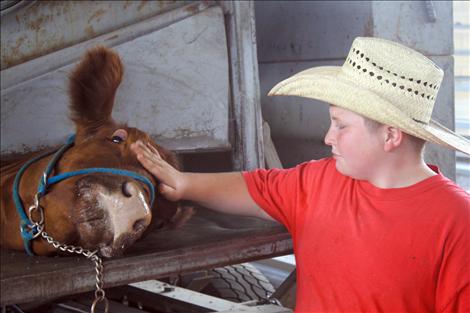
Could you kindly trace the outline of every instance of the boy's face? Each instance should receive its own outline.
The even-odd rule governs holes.
[[[378,169],[381,157],[384,152],[383,137],[383,133],[379,127],[376,132],[372,132],[366,125],[363,117],[346,109],[334,106],[330,106],[330,111],[331,125],[325,137],[325,144],[332,146],[332,154],[336,162],[336,168],[341,173],[356,179],[369,180],[373,177],[374,171]]]

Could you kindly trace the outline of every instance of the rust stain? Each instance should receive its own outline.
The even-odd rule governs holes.
[[[24,35],[16,39],[11,38],[16,41],[12,42],[6,50],[2,49],[1,64],[1,69],[3,70],[28,61],[55,51],[61,48],[65,45],[63,37],[58,39],[54,36],[47,40],[47,26],[52,22],[56,14],[60,15],[60,12],[67,13],[71,5],[65,2],[43,1],[39,1],[29,7],[22,13],[14,16],[16,20],[19,24],[23,24],[27,28],[31,35]],[[48,8],[46,10],[39,10],[40,6]]]
[[[143,2],[142,0],[137,9],[139,11],[140,11],[146,6],[148,1],[147,0],[143,0]]]
[[[95,36],[95,33],[94,28],[90,25],[88,25],[85,29],[85,31],[88,37],[90,38]]]
[[[90,23],[92,20],[97,19],[97,22],[99,22],[102,16],[106,13],[105,10],[101,9],[100,9],[96,11],[95,11],[92,16],[88,19],[88,23]]]
[[[199,12],[199,6],[197,5],[190,5],[185,8],[186,11],[192,14],[195,14]]]
[[[53,52],[60,49],[65,44],[60,40],[59,40],[48,48],[42,50],[43,44],[36,43],[38,48],[39,49],[29,51],[28,54],[22,53],[18,46],[18,50],[16,51],[11,50],[6,53],[6,56],[2,54],[2,61],[1,70],[3,70],[16,65],[27,62],[31,60]],[[29,44],[32,45],[32,43],[26,39],[25,45]]]
[[[125,2],[123,6],[124,11],[125,10],[131,5],[133,1],[128,1],[130,0],[126,1]]]
[[[32,5],[27,7],[24,13],[25,16],[30,15],[36,15],[38,12],[38,8],[40,4],[38,3],[36,3]]]
[[[14,65],[15,65],[15,59],[11,58],[10,55],[6,55],[6,53],[4,54],[2,50],[1,62],[1,66],[0,69],[3,70],[4,70]],[[15,57],[17,57],[16,55]]]
[[[66,2],[64,6],[62,8],[62,14],[64,15],[73,13],[70,11],[74,10],[70,7],[70,3]]]
[[[44,19],[42,16],[37,19],[32,21],[27,24],[28,27],[35,31],[38,31],[40,29],[41,25],[44,21]]]
[[[17,39],[16,42],[15,47],[13,47],[12,52],[13,50],[13,54],[17,54],[19,53],[19,49],[22,44],[27,38],[27,36],[23,35],[23,36]]]
[[[6,55],[4,55],[2,54],[1,70],[3,70],[18,64],[22,62],[18,61],[18,58],[22,58],[23,56],[19,51],[12,51],[12,54]]]

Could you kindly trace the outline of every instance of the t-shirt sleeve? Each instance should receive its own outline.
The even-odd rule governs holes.
[[[447,226],[450,230],[445,239],[445,245],[442,257],[441,266],[438,276],[438,282],[436,294],[436,304],[437,312],[470,312],[470,215],[470,196],[466,195],[459,203],[455,204],[458,208],[460,214],[456,215],[450,221]]]
[[[466,313],[470,312],[470,284],[467,284],[467,285],[457,292],[450,302],[447,305],[442,312],[445,313]]]
[[[315,191],[315,185],[317,173],[325,166],[325,161],[309,161],[290,169],[260,169],[243,173],[244,178],[251,196],[256,203],[272,217],[284,225],[292,232],[293,228],[296,224],[296,219],[299,218],[299,210],[307,210],[310,206],[308,202],[311,194]]]

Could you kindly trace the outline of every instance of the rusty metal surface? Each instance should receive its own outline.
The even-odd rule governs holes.
[[[253,218],[224,215],[203,209],[199,209],[197,214],[185,225],[179,229],[152,233],[132,247],[126,256],[105,260],[105,287],[111,287],[144,280],[160,278],[179,273],[195,271],[293,253],[290,236],[284,228],[278,224]],[[62,296],[94,290],[94,269],[91,261],[78,257],[29,257],[20,252],[2,251],[1,260],[1,305],[50,299]]]
[[[7,68],[103,34],[142,20],[188,3],[190,1],[37,1],[32,4],[21,8],[3,16],[1,20],[1,70]]]
[[[233,151],[234,170],[250,169],[264,166],[258,74],[254,28],[254,4],[250,2],[230,2],[194,1],[138,22],[132,19],[132,24],[72,45],[8,68],[1,71],[2,118],[1,154],[16,154],[57,145],[74,129],[67,117],[66,107],[67,101],[65,79],[72,64],[89,48],[99,44],[116,48],[120,52],[130,52],[124,58],[127,74],[117,94],[116,119],[138,127],[147,132],[170,149],[183,152],[218,151]],[[2,47],[11,47],[10,39],[17,35],[2,28]],[[27,132],[23,129],[23,125],[31,125]],[[54,19],[60,25],[60,17]],[[10,25],[2,19],[2,25]],[[114,18],[102,16],[107,20]]]
[[[125,75],[117,92],[113,113],[115,120],[141,129],[156,137],[157,142],[164,141],[172,144],[165,147],[173,150],[184,151],[202,149],[212,149],[225,150],[230,148],[229,135],[229,65],[223,12],[219,6],[206,6],[202,3],[194,3],[105,35],[101,40],[97,38],[83,43],[92,46],[110,43],[104,40],[109,37],[120,37],[120,42],[112,48],[119,53],[123,63]],[[61,143],[67,134],[74,132],[74,125],[69,119],[67,78],[74,66],[73,58],[86,52],[86,48],[79,44],[2,71],[1,108],[1,153],[6,154],[38,149]],[[195,14],[188,14],[185,9],[191,8]],[[30,125],[25,133],[23,125]],[[69,61],[58,67],[65,60]]]
[[[234,169],[238,170],[264,167],[264,150],[260,99],[258,65],[258,61],[256,45],[256,33],[254,9],[254,2],[250,1],[228,1],[223,3],[224,12],[230,12],[230,14],[226,14],[227,31],[229,54],[233,56],[243,56],[238,58],[231,58],[231,80],[233,84],[231,91],[231,95],[233,103],[233,108],[231,112],[231,117],[234,121],[234,126],[231,131],[234,155],[233,159]]]

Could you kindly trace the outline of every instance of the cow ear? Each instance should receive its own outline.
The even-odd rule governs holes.
[[[87,135],[94,132],[102,126],[112,121],[111,115],[116,91],[122,79],[123,71],[123,67],[119,57],[116,53],[105,47],[99,46],[88,51],[72,72],[69,78],[69,91],[71,103],[70,108],[71,113],[70,118],[75,123],[78,136]]]

